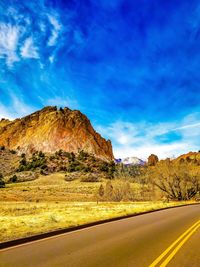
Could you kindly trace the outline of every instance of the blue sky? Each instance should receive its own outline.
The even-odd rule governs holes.
[[[103,136],[112,140],[114,151],[116,157],[137,156],[144,159],[151,153],[157,154],[160,158],[171,157],[189,151],[195,151],[200,149],[200,46],[200,2],[196,0],[118,0],[109,1],[101,0],[63,1],[59,0],[17,1],[1,0],[0,8],[0,117],[17,118],[48,105],[68,106],[73,109],[79,109],[89,117],[93,125]]]

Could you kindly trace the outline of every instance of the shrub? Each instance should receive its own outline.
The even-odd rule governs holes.
[[[62,171],[67,171],[67,167],[63,165],[61,166],[60,166],[59,170]]]
[[[17,171],[20,172],[22,172],[26,170],[26,166],[22,165],[20,165]]]
[[[48,158],[51,160],[53,160],[57,158],[53,155],[52,155]]]
[[[83,171],[87,173],[87,172],[91,172],[91,168],[89,166],[85,166],[87,167],[84,167]]]
[[[164,161],[157,164],[155,168],[148,169],[147,173],[150,183],[155,186],[162,191],[167,198],[173,200],[188,200],[195,197],[200,190],[200,173],[198,168],[196,169],[188,163],[184,163],[180,164],[176,162],[171,162]]]
[[[87,175],[81,177],[81,182],[99,182],[99,179],[97,175],[95,174],[91,174]]]
[[[72,161],[74,162],[70,162],[68,167],[67,170],[69,172],[73,172],[80,171],[84,169],[84,166],[77,161]]]
[[[23,171],[34,170],[37,168],[45,169],[46,171],[47,167],[45,155],[42,151],[33,153],[31,158],[29,162],[28,160],[27,162],[25,154],[22,154],[21,157],[20,164],[18,170],[19,172]]]
[[[70,154],[72,153],[64,151],[63,154],[64,157],[70,158]]]
[[[72,152],[71,152],[68,159],[70,160],[68,161],[74,162],[76,157],[75,158],[75,154]]]
[[[5,182],[3,180],[3,176],[4,175],[0,174],[0,188],[4,188],[5,186]]]
[[[48,175],[48,172],[42,169],[40,170],[40,174],[45,176]]]
[[[20,165],[26,166],[27,163],[26,158],[22,158],[20,161]]]
[[[59,159],[62,154],[62,150],[58,150],[60,151],[56,151],[55,154],[54,154],[56,159]]]
[[[104,188],[102,184],[101,184],[98,190],[98,195],[102,198],[104,195]]]
[[[0,179],[0,188],[5,188],[5,182],[4,181]]]
[[[16,154],[16,151],[14,150],[10,150],[11,155],[12,154]]]
[[[65,181],[66,181],[70,182],[76,180],[76,176],[72,175],[65,175]]]
[[[100,166],[100,168],[99,166],[100,171],[107,172],[109,171],[109,166],[107,162],[103,162]]]
[[[40,158],[44,158],[45,156],[45,155],[41,150],[38,155]]]
[[[9,180],[9,182],[14,183],[16,183],[18,178],[17,179],[17,175],[13,175]]]
[[[40,169],[47,170],[48,168],[48,167],[44,162],[40,167],[42,168]]]
[[[83,161],[87,159],[89,155],[88,153],[83,151],[84,150],[81,150],[78,155],[78,160],[82,160]]]
[[[113,186],[111,182],[112,181],[109,181],[106,183],[105,194],[107,200],[112,200],[113,192]]]

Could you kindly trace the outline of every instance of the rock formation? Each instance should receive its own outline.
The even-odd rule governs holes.
[[[70,110],[69,108],[59,109],[56,107],[48,106],[34,113],[22,118],[11,121],[4,119],[0,120],[0,146],[4,146],[24,153],[32,153],[36,151],[42,151],[48,153],[52,153],[61,149],[65,151],[77,153],[81,150],[83,150],[96,156],[103,159],[112,160],[113,158],[112,146],[110,140],[106,140],[94,130],[88,118],[78,110]]]

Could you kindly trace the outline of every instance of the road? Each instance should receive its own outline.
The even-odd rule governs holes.
[[[191,267],[200,267],[200,205],[192,205],[159,211],[121,220],[87,228],[34,242],[3,250],[0,253],[0,266],[3,267],[95,267],[146,267],[150,266]],[[171,246],[170,252],[166,250]],[[176,245],[172,246],[173,242]],[[156,265],[156,261],[159,261]]]

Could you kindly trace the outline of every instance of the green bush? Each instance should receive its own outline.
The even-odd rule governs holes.
[[[109,171],[109,164],[107,162],[103,162],[100,166],[100,168],[99,166],[100,171],[107,172]]]
[[[0,180],[0,188],[5,188],[5,182],[2,180]]]
[[[40,158],[45,158],[45,155],[41,150],[38,155]]]
[[[17,178],[18,180],[17,175],[13,175],[9,180],[9,182],[13,183],[17,182]]]
[[[12,154],[16,154],[16,151],[14,150],[10,150],[11,155]]]
[[[46,170],[48,168],[46,162],[47,164],[46,158],[44,153],[40,151],[41,152],[36,152],[34,153],[29,161],[26,160],[26,158],[25,154],[22,154],[21,157],[20,164],[18,170],[19,172],[23,171],[34,170],[38,168],[40,168]]]
[[[55,152],[55,156],[57,156],[61,157],[63,153],[63,150],[61,148],[60,150]]]
[[[79,153],[77,158],[79,158],[77,159],[83,161],[87,159],[89,155],[88,153],[83,151],[82,149]]]
[[[87,173],[87,172],[91,172],[92,171],[91,167],[87,166],[86,165],[83,169],[83,171]]]
[[[64,157],[70,158],[71,155],[70,154],[72,153],[64,151],[63,154]]]
[[[78,161],[72,161],[74,162],[70,162],[68,167],[67,170],[69,172],[73,172],[80,171],[84,168],[83,167]]]

